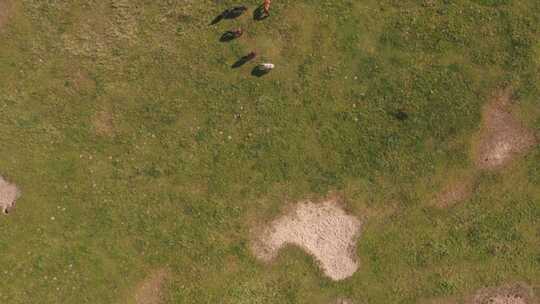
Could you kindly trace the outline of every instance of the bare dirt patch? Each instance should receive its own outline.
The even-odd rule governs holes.
[[[7,182],[4,178],[0,176],[0,209],[3,214],[7,214],[14,208],[16,200],[20,196],[20,192],[18,188],[14,184]]]
[[[167,270],[162,269],[153,273],[146,279],[145,279],[137,289],[135,297],[136,304],[157,304],[162,303],[162,292],[163,284],[166,279],[168,275]]]
[[[515,283],[513,284],[509,284],[494,288],[487,288],[478,290],[473,294],[464,298],[456,297],[439,298],[425,299],[420,301],[419,303],[426,304],[456,304],[460,303],[473,304],[538,304],[538,300],[534,293],[533,288],[523,283]]]
[[[460,179],[450,180],[446,186],[434,197],[434,205],[441,208],[446,208],[469,198],[474,192],[476,178],[475,176],[478,170],[493,170],[498,169],[509,163],[516,157],[525,153],[538,143],[537,139],[533,131],[529,129],[521,122],[516,119],[512,113],[513,99],[511,89],[505,89],[497,93],[484,107],[482,117],[482,126],[477,136],[477,140],[473,145],[473,158],[475,166],[474,170],[467,176],[462,176]]]
[[[349,299],[344,298],[340,298],[331,303],[334,304],[353,304],[353,302]]]
[[[480,169],[496,169],[508,163],[517,155],[524,153],[536,144],[536,139],[533,132],[527,128],[515,118],[511,111],[512,101],[512,92],[509,88],[498,93],[485,107],[483,111],[483,124],[479,136],[479,140],[474,150],[474,159],[476,166]]]
[[[106,136],[112,136],[114,133],[114,121],[112,111],[104,109],[96,112],[93,119],[93,126],[95,131],[97,135]]]
[[[435,205],[440,208],[446,208],[450,207],[471,197],[474,192],[475,185],[475,181],[473,177],[465,177],[461,179],[456,181],[450,182],[446,184],[442,191],[437,194],[434,200]]]
[[[83,93],[90,93],[96,90],[96,84],[95,80],[90,77],[87,72],[84,71],[80,69],[76,69],[75,71],[71,73],[70,78],[72,84],[76,92]]]
[[[315,203],[308,201],[299,203],[289,212],[270,223],[268,227],[264,229],[252,246],[253,251],[256,257],[266,262],[273,260],[285,245],[297,245],[316,259],[324,273],[333,280],[341,280],[351,276],[356,272],[359,266],[356,257],[355,249],[362,222],[355,217],[345,213],[336,200],[330,200],[322,203]]]
[[[520,283],[519,284],[509,285],[504,286],[496,288],[489,288],[480,290],[472,297],[471,304],[532,304],[537,303],[531,288],[524,284]]]
[[[10,12],[10,5],[7,0],[0,0],[0,29],[7,23]]]

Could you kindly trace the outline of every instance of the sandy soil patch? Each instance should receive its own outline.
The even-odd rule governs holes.
[[[353,302],[349,299],[344,298],[340,298],[331,303],[332,304],[353,304]]]
[[[162,292],[163,284],[167,277],[168,276],[167,271],[162,269],[155,272],[151,274],[148,278],[144,280],[138,288],[135,295],[136,304],[157,304],[162,303]]]
[[[492,288],[484,289],[480,290],[475,294],[470,302],[472,304],[532,304],[536,303],[533,293],[531,288],[525,285],[526,284],[519,284],[509,285],[496,288]]]
[[[515,119],[511,112],[512,98],[512,90],[506,89],[495,96],[485,107],[483,111],[483,124],[479,136],[479,141],[476,145],[474,153],[474,160],[478,168],[483,169],[496,169],[506,164],[514,158],[515,156],[525,152],[535,145],[537,141],[532,131],[526,128],[522,123]]]
[[[20,196],[20,192],[14,184],[7,182],[4,178],[0,176],[0,209],[3,214],[7,214],[14,208],[16,200]]]
[[[316,259],[324,273],[333,280],[341,280],[351,276],[356,272],[359,266],[356,257],[355,251],[357,238],[360,232],[361,222],[355,217],[345,213],[335,199],[321,203],[305,202],[299,203],[294,209],[274,221],[264,229],[252,246],[254,254],[260,259],[266,262],[273,260],[278,254],[280,249],[287,245],[297,245]]]

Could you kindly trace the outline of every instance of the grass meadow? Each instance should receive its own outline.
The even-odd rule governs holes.
[[[479,173],[473,196],[446,210],[434,207],[433,198],[448,181],[458,180],[472,171],[471,148],[481,124],[481,108],[501,87],[513,88],[520,118],[531,130],[540,131],[540,1],[531,0],[273,0],[270,18],[254,22],[251,13],[259,1],[199,0],[40,0],[0,0],[9,4],[7,21],[0,29],[0,175],[17,184],[22,193],[14,213],[0,217],[0,303],[135,303],[134,292],[142,280],[158,268],[169,272],[163,291],[164,303],[329,303],[340,296],[361,303],[420,303],[437,299],[461,300],[479,288],[524,281],[540,293],[540,150],[538,146],[500,171]],[[257,261],[249,251],[253,228],[279,215],[286,206],[309,197],[316,199],[334,194],[341,197],[348,211],[365,221],[356,247],[361,269],[347,280],[336,282],[324,277],[312,258],[296,247],[287,248],[270,266]],[[209,25],[227,6],[246,4],[251,9],[240,18]],[[276,69],[261,78],[250,75],[255,62],[274,62]],[[224,31],[238,27],[246,29],[243,38],[226,43],[218,41]],[[252,50],[259,55],[255,61],[233,70],[230,65]]]

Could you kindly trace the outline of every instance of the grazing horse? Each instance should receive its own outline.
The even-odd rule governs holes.
[[[223,42],[228,42],[233,40],[242,36],[244,31],[240,28],[238,29],[227,31],[221,36],[220,41]]]

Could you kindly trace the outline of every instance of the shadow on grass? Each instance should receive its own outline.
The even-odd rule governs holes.
[[[224,18],[223,13],[219,15],[212,20],[211,25],[214,25],[218,23]]]
[[[253,52],[247,55],[242,57],[234,63],[231,67],[232,68],[238,68],[242,66],[256,57],[256,54]]]
[[[264,12],[264,9],[263,4],[253,11],[253,19],[257,21],[261,21],[269,17],[269,15]]]
[[[407,113],[402,109],[400,109],[394,112],[392,112],[389,114],[395,118],[400,121],[404,121],[408,119],[409,117],[408,113]]]
[[[247,9],[247,7],[243,6],[238,6],[230,9],[227,9],[217,16],[212,20],[211,25],[214,25],[218,23],[224,19],[234,19],[242,15]]]
[[[254,67],[251,73],[252,76],[258,77],[262,77],[266,75],[270,72],[270,70],[266,70],[262,69],[258,66]]]
[[[232,65],[231,68],[236,69],[234,68],[239,68],[241,67],[249,61],[250,60],[247,60],[243,57],[241,58]]]
[[[220,42],[229,42],[237,38],[237,37],[233,31],[227,31],[219,38]]]

